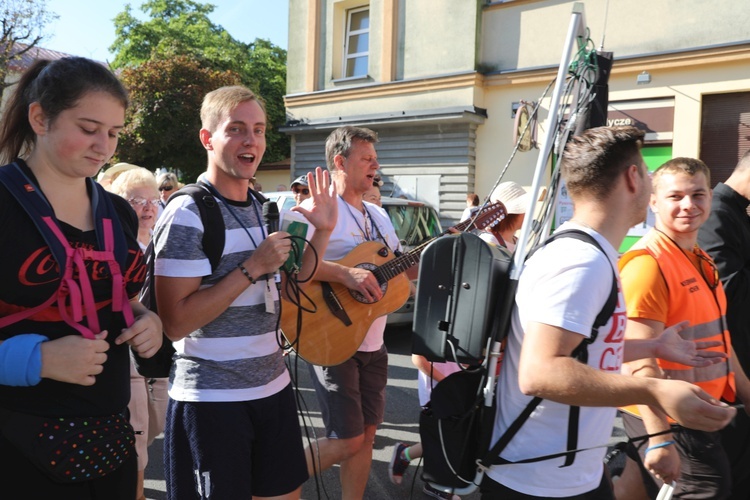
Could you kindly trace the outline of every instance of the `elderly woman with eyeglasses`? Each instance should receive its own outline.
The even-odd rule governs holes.
[[[126,199],[135,211],[139,221],[138,241],[141,247],[145,251],[150,239],[157,218],[160,198],[156,180],[150,171],[142,167],[138,167],[121,173],[111,185],[108,190]]]
[[[145,470],[148,460],[147,448],[164,429],[168,396],[168,378],[146,378],[137,373],[135,367],[131,362],[131,398],[128,406],[131,416],[130,421],[136,431],[136,446],[138,466],[138,479],[136,500],[145,500],[144,487]],[[108,189],[112,192],[126,199],[138,216],[139,225],[137,241],[144,252],[149,244],[158,214],[160,199],[157,181],[152,172],[142,167],[136,167],[119,174]]]

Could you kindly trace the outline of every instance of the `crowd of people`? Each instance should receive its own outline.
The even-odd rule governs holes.
[[[25,498],[142,500],[149,443],[164,432],[164,471],[169,499],[299,498],[303,482],[338,464],[342,498],[363,498],[370,475],[376,432],[385,415],[389,357],[384,341],[386,316],[375,317],[353,356],[337,366],[308,365],[326,435],[303,441],[294,387],[277,322],[281,303],[289,289],[273,277],[293,251],[288,233],[266,228],[256,172],[266,150],[266,113],[263,99],[244,86],[221,87],[204,96],[198,134],[208,165],[199,182],[220,212],[223,248],[215,263],[202,241],[207,224],[194,196],[169,197],[183,186],[174,172],[153,173],[142,166],[122,162],[102,171],[114,154],[128,104],[127,92],[115,75],[95,61],[76,57],[36,62],[21,78],[0,123],[0,200],[5,252],[0,271],[4,279],[0,300],[0,470],[23,486]],[[743,368],[750,360],[747,302],[750,294],[750,152],[744,155],[729,179],[712,190],[708,166],[694,158],[674,158],[649,174],[642,155],[643,132],[633,127],[598,127],[570,139],[560,166],[574,209],[574,216],[556,231],[585,233],[588,239],[558,238],[533,253],[520,276],[498,383],[492,442],[498,441],[535,397],[535,408],[486,472],[480,491],[486,499],[620,499],[653,498],[664,484],[673,485],[675,498],[747,498],[750,488],[750,419],[739,409],[750,400],[750,383]],[[381,208],[377,133],[363,127],[343,126],[332,131],[325,142],[326,165],[293,180],[295,211],[310,223],[307,241],[296,276],[302,288],[307,280],[343,285],[367,305],[383,299],[385,290],[374,271],[341,263],[358,245],[376,241],[390,257],[403,250],[387,213]],[[527,192],[516,182],[504,182],[488,198],[505,206],[505,218],[480,236],[511,256],[530,201]],[[611,478],[602,460],[619,407],[629,439],[628,462],[620,478]],[[415,354],[419,377],[419,405],[426,406],[433,388],[462,367],[452,362],[437,364]],[[143,377],[133,359],[154,356],[167,341],[175,348],[169,379]],[[424,453],[420,444],[396,443],[389,469],[391,481],[401,484],[410,462]],[[137,300],[147,272],[143,254],[152,245],[157,314]],[[650,205],[657,225],[622,257],[618,250],[629,228],[643,221]],[[612,290],[617,292],[616,307],[601,327],[594,328]],[[458,499],[452,491],[425,484],[424,494],[436,498]],[[480,196],[470,192],[463,220],[476,214]],[[563,452],[555,458],[534,462],[530,458]]]

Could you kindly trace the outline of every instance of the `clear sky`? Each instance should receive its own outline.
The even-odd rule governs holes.
[[[60,17],[46,27],[47,37],[39,44],[45,48],[101,61],[112,60],[113,56],[108,50],[115,37],[113,18],[124,10],[125,5],[130,4],[134,16],[145,19],[140,7],[144,2],[140,0],[47,0],[48,10],[56,14]],[[287,0],[221,0],[203,1],[197,0],[201,3],[210,3],[217,7],[210,17],[213,22],[225,28],[235,39],[248,43],[258,38],[268,39],[275,45],[287,50],[288,36],[288,12],[289,8]]]

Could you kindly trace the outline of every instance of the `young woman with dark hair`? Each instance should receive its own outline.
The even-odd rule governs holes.
[[[136,456],[132,447],[133,430],[127,422],[126,408],[130,397],[130,348],[143,357],[153,356],[163,341],[161,320],[136,300],[146,270],[136,237],[138,228],[136,216],[126,200],[108,193],[91,179],[114,154],[129,98],[125,89],[108,68],[88,59],[73,57],[52,61],[37,61],[23,74],[0,122],[0,157],[6,165],[0,168],[0,245],[3,250],[0,265],[0,430],[0,470],[22,488],[24,498],[133,500],[136,486]],[[55,248],[65,248],[63,262]],[[27,207],[36,204],[38,213]]]

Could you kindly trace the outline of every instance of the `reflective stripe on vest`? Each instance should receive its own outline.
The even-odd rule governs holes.
[[[685,320],[691,324],[679,333],[684,339],[696,341],[721,341],[723,346],[713,349],[730,353],[731,343],[725,320],[726,298],[721,282],[713,292],[699,271],[679,247],[667,236],[656,230],[651,230],[628,251],[621,258],[619,264],[620,269],[635,256],[648,254],[654,257],[665,280],[668,290],[668,304],[666,326],[670,326]],[[715,398],[734,402],[735,396],[734,374],[729,371],[728,359],[706,367],[693,367],[658,359],[657,362],[667,376],[673,379],[684,380],[699,386]],[[696,249],[707,259],[711,258],[701,250]]]

